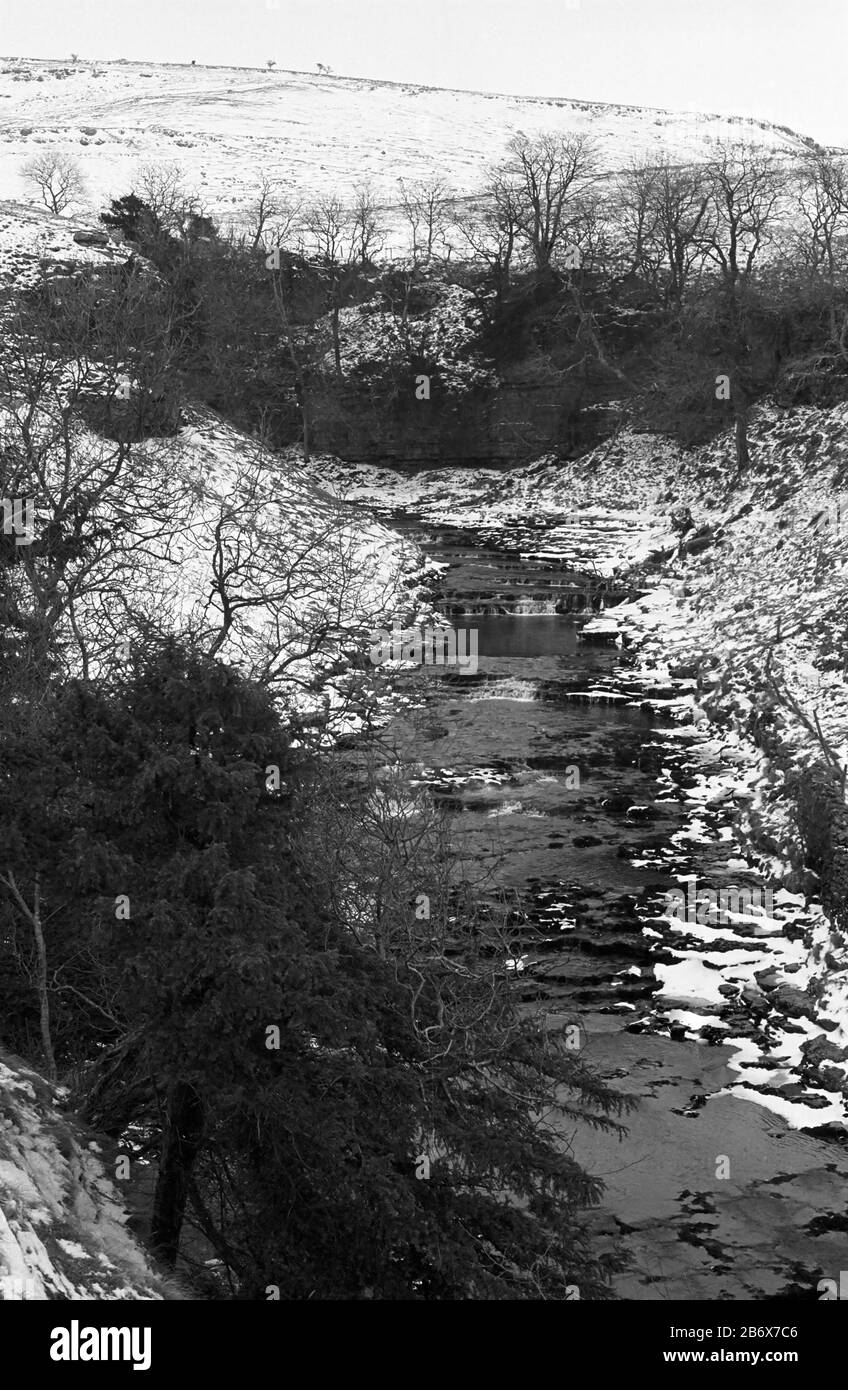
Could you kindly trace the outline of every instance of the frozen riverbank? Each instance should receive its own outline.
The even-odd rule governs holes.
[[[482,857],[497,831],[497,860],[522,898],[524,921],[514,944],[528,1006],[578,1021],[587,1054],[604,1075],[642,1099],[621,1145],[585,1133],[573,1136],[576,1155],[609,1184],[598,1233],[623,1234],[634,1265],[617,1290],[629,1298],[818,1298],[817,1283],[838,1268],[840,1232],[833,1201],[846,1175],[843,970],[833,925],[816,896],[777,768],[732,710],[750,700],[747,668],[736,681],[701,683],[693,641],[713,654],[710,630],[731,603],[733,567],[715,544],[651,567],[647,558],[678,546],[668,515],[684,498],[690,506],[704,493],[693,459],[676,471],[672,446],[635,436],[617,456],[511,471],[452,470],[410,475],[339,465],[326,468],[320,484],[417,532],[440,574],[436,591],[451,621],[481,624],[490,647],[477,680],[449,680],[433,711],[437,737],[424,756],[425,778],[455,814],[464,838]],[[769,913],[753,909],[683,924],[667,911],[667,894],[692,882],[701,890],[747,889],[771,893]],[[714,534],[750,502],[740,522],[755,529],[757,501],[719,496],[696,519]],[[564,795],[564,763],[582,761],[587,773],[579,795]],[[714,583],[720,564],[728,564],[728,579]],[[567,626],[582,641],[559,642]],[[583,600],[561,601],[582,585]],[[629,584],[634,598],[615,603]]]

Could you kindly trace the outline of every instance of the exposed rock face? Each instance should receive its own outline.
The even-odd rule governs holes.
[[[18,1059],[0,1052],[0,1299],[138,1300],[180,1297],[181,1293],[153,1269],[147,1257],[128,1230],[121,1196],[105,1170],[101,1148],[59,1112],[60,1092]]]
[[[73,239],[76,243],[85,246],[106,246],[110,243],[108,234],[102,231],[91,229],[82,229],[74,233]]]
[[[432,401],[414,401],[412,386],[404,407],[387,410],[385,403],[370,399],[367,392],[348,388],[331,400],[317,401],[313,440],[318,451],[334,454],[350,462],[389,466],[396,463],[412,467],[471,466],[486,467],[527,463],[551,451],[567,455],[589,449],[613,429],[615,410],[579,412],[576,401],[557,383],[528,379],[503,381],[496,389],[477,392],[455,403],[441,401],[435,392]]]

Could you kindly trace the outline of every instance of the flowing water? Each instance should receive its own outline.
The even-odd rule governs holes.
[[[649,995],[651,985],[632,973],[635,964],[647,969],[651,958],[636,905],[661,884],[655,872],[630,862],[646,858],[683,823],[678,803],[654,804],[662,753],[654,735],[661,720],[640,698],[630,698],[615,673],[621,653],[580,642],[580,617],[550,612],[564,593],[582,598],[587,583],[554,563],[520,562],[514,555],[476,546],[453,532],[441,536],[428,532],[415,537],[432,558],[450,563],[440,586],[444,622],[477,630],[478,672],[446,671],[435,678],[430,693],[428,730],[416,737],[415,752],[434,797],[451,810],[463,852],[490,871],[492,884],[516,897],[513,956],[521,961],[526,995],[544,1001],[589,1003],[620,1010],[632,997]]]
[[[598,1239],[624,1235],[635,1267],[618,1288],[626,1298],[706,1298],[816,1297],[816,1279],[841,1258],[840,1219],[832,1216],[848,1173],[844,1149],[826,1141],[821,1125],[845,1113],[840,1098],[816,1092],[803,1075],[797,1046],[817,1030],[810,1019],[781,1020],[780,1029],[755,1006],[755,972],[776,964],[800,971],[806,918],[790,903],[769,926],[749,915],[730,925],[678,928],[664,919],[666,894],[687,873],[716,884],[763,884],[742,858],[733,828],[733,796],[720,786],[734,760],[691,727],[682,730],[663,703],[680,689],[646,691],[629,673],[623,651],[580,640],[584,619],[604,604],[628,596],[549,552],[521,553],[459,529],[426,527],[406,515],[393,520],[444,568],[436,599],[448,625],[477,630],[477,672],[430,668],[424,729],[399,714],[389,734],[414,751],[422,780],[451,815],[457,841],[481,875],[480,897],[506,891],[512,900],[510,960],[523,1001],[553,1017],[579,1022],[588,1058],[601,1073],[642,1100],[624,1147],[590,1133],[574,1135],[576,1156],[608,1182],[608,1202],[598,1218]],[[777,1118],[791,1101],[797,1115],[790,1130]],[[774,1238],[774,1222],[788,1222],[783,1248]]]

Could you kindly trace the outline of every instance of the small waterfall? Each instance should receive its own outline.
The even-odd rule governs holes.
[[[529,703],[538,700],[539,682],[528,679],[514,678],[494,679],[488,678],[476,683],[474,687],[465,697],[469,702],[485,700],[505,700]]]
[[[601,689],[583,691],[562,691],[562,698],[569,702],[591,705],[607,705],[632,703],[625,694]]]
[[[563,614],[596,612],[599,604],[599,596],[588,591],[568,588],[564,585],[543,596],[526,596],[522,594],[493,595],[485,599],[473,600],[449,597],[438,606],[447,617],[540,616],[554,617]]]
[[[514,600],[514,606],[512,610],[516,615],[546,615],[553,616],[557,615],[559,602],[556,598],[534,599],[530,598],[526,599],[522,598]]]

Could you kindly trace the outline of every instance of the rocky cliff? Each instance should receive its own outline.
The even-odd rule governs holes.
[[[181,1297],[175,1286],[158,1274],[128,1229],[121,1194],[109,1175],[105,1149],[95,1138],[85,1133],[62,1109],[65,1094],[14,1056],[0,1051],[0,1299],[118,1299],[137,1300]]]

